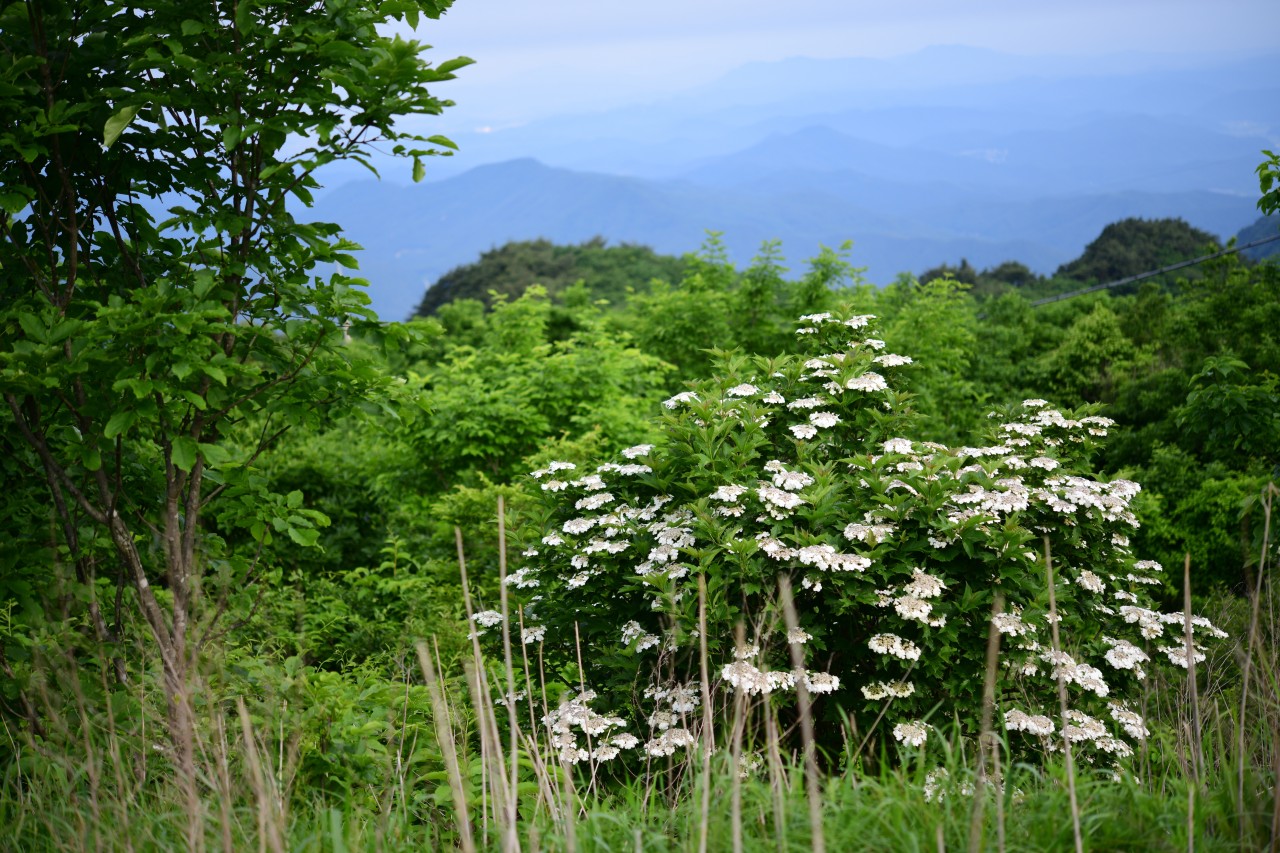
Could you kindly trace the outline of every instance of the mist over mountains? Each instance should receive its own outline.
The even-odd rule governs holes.
[[[457,157],[430,162],[427,183],[408,186],[335,171],[317,205],[317,217],[340,222],[366,250],[360,261],[377,311],[389,320],[407,317],[427,285],[448,270],[507,240],[538,238],[574,243],[598,235],[674,254],[697,249],[707,229],[721,231],[735,261],[747,262],[763,240],[780,239],[794,266],[826,245],[855,240],[853,259],[875,283],[965,257],[979,268],[1015,258],[1043,274],[1075,256],[1107,223],[1126,217],[1177,217],[1226,239],[1257,220],[1255,166],[1280,139],[1280,53],[1246,58],[1121,55],[1100,58],[1026,57],[970,48],[934,48],[896,59],[797,59],[743,66],[714,83],[678,96],[590,115],[553,116],[525,125],[449,133],[462,149]]]

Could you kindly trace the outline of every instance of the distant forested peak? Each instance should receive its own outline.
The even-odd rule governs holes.
[[[1236,241],[1240,244],[1246,244],[1263,238],[1275,236],[1280,233],[1280,213],[1261,217],[1238,233]],[[1280,240],[1269,243],[1246,250],[1242,254],[1251,259],[1257,261],[1271,257],[1280,258]]]
[[[1055,276],[1085,283],[1103,283],[1152,270],[1222,248],[1220,241],[1216,236],[1192,226],[1179,218],[1152,219],[1128,218],[1106,226],[1098,237],[1088,245],[1079,258],[1059,267]],[[1177,272],[1179,277],[1194,278],[1196,274],[1194,268]]]
[[[574,245],[562,245],[543,239],[510,242],[485,252],[474,262],[458,266],[439,278],[426,292],[414,314],[419,317],[431,316],[443,305],[459,299],[476,299],[490,306],[493,292],[515,300],[533,284],[542,285],[553,300],[558,300],[565,291],[581,280],[592,299],[602,299],[621,305],[629,288],[643,291],[653,279],[678,281],[683,274],[684,260],[672,256],[659,254],[646,246],[626,243],[610,246],[602,236]]]

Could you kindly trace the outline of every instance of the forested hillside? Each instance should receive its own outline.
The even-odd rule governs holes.
[[[530,850],[1267,849],[1280,835],[1275,503],[1280,465],[1280,266],[1225,254],[1184,274],[1036,305],[1037,298],[1213,248],[1208,236],[1178,221],[1119,221],[1050,278],[1014,260],[981,270],[966,261],[878,286],[865,280],[855,248],[763,243],[750,263],[735,263],[719,234],[679,260],[633,244],[513,242],[449,273],[407,323],[379,319],[369,306],[354,244],[340,224],[310,221],[320,169],[393,153],[416,179],[455,143],[417,131],[452,106],[437,95],[471,59],[433,60],[406,32],[441,18],[450,0],[287,2],[219,4],[197,20],[180,4],[0,4],[0,431],[0,850]],[[1280,158],[1264,151],[1258,208],[1280,210]]]

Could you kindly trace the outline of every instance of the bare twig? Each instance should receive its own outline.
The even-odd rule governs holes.
[[[1057,673],[1057,687],[1060,705],[1062,732],[1074,842],[1076,853],[1083,853],[1083,846],[1079,808],[1076,789],[1072,749],[1068,731],[1069,727],[1067,694],[1062,665],[1058,661],[1061,651],[1056,604],[1055,584],[1049,536],[1044,536],[1044,554],[1049,602],[1049,616],[1052,645]]]
[[[812,836],[811,842],[813,853],[825,853],[825,841],[823,829],[821,793],[810,703],[811,699],[807,685],[803,654],[799,644],[788,642],[793,667],[796,677],[796,686],[805,756],[806,787]],[[785,619],[789,635],[799,630],[798,618],[794,606],[789,578],[785,574],[778,577],[779,591]]]

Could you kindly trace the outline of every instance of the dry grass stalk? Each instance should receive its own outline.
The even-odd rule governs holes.
[[[276,799],[270,790],[272,777],[265,770],[262,764],[248,711],[242,699],[238,698],[237,705],[244,741],[245,756],[249,771],[249,778],[255,797],[260,852],[269,849],[274,853],[284,853],[284,844],[280,823],[276,814]]]
[[[983,823],[987,778],[987,753],[992,752],[993,769],[998,758],[995,754],[998,748],[992,728],[995,700],[995,685],[1001,636],[996,621],[1003,609],[1003,595],[996,592],[993,602],[986,653],[978,751],[977,781],[971,818],[968,845],[969,853],[975,853],[981,849]],[[999,775],[996,771],[997,798],[1001,797]],[[1003,851],[1003,838],[1001,837],[999,850]]]
[[[537,716],[534,705],[534,694],[530,666],[526,647],[522,640],[520,647],[529,717],[533,730],[525,737],[526,749],[531,758],[542,801],[546,803],[553,822],[561,822],[564,804],[557,786],[552,784],[552,775],[548,769],[552,765],[553,755],[550,751],[544,753],[542,740],[537,737]],[[523,638],[525,628],[523,608],[517,610],[521,634]],[[545,681],[541,683],[543,703],[543,717],[547,716],[545,697]],[[536,848],[537,843],[536,835],[531,835],[530,844]],[[531,832],[536,832],[536,823],[531,828]]]
[[[745,724],[745,691],[735,688],[731,740],[731,765],[729,769],[731,784],[731,816],[732,848],[735,853],[742,853],[743,845],[741,803],[741,781],[743,728]],[[744,649],[746,645],[744,624],[740,621],[735,628],[735,648],[739,650]]]
[[[803,653],[797,643],[788,643],[792,664],[797,676],[796,686],[805,758],[806,791],[808,800],[812,850],[816,853],[825,853],[825,844],[822,819],[822,798],[811,710],[811,700],[805,679]],[[780,574],[778,582],[780,597],[788,635],[799,630],[798,618],[794,605],[789,577]]]
[[[782,762],[780,747],[780,735],[775,711],[769,703],[765,703],[764,707],[766,730],[767,756],[771,783],[771,795],[774,815],[776,842],[777,850],[787,850],[786,812],[784,794],[790,788],[789,779]]]
[[[499,494],[497,501],[498,534],[499,540],[499,585],[502,620],[502,635],[506,681],[506,708],[509,727],[509,788],[508,811],[506,817],[506,830],[507,838],[504,844],[505,849],[518,850],[520,846],[517,831],[518,810],[519,752],[520,733],[516,712],[515,682],[511,644],[507,576],[507,550],[505,520],[505,497]]]
[[[451,723],[451,715],[432,660],[424,644],[418,643],[416,647],[420,665],[428,688],[432,709],[432,716],[438,744],[444,761],[457,821],[460,845],[464,853],[474,853],[475,848],[466,793],[458,760],[458,754]]]
[[[494,821],[502,829],[503,850],[519,850],[514,807],[514,788],[509,788],[501,740],[498,734],[494,704],[485,672],[483,655],[479,643],[478,634],[474,629],[474,609],[470,591],[461,529],[455,525],[455,538],[464,603],[472,648],[472,660],[468,670],[468,682],[477,716],[481,744],[482,788],[482,812],[485,816],[484,832],[487,836],[488,808],[489,793],[492,793]]]
[[[1198,787],[1203,777],[1204,767],[1204,757],[1201,735],[1203,730],[1201,724],[1193,638],[1191,603],[1190,552],[1185,554],[1184,573],[1184,650],[1187,666],[1187,685],[1190,699],[1191,717],[1191,735],[1189,739],[1192,782]]]
[[[1256,576],[1256,584],[1252,594],[1249,628],[1247,634],[1237,735],[1237,750],[1238,770],[1236,803],[1240,814],[1240,832],[1241,842],[1245,840],[1246,826],[1244,812],[1244,791],[1246,766],[1248,762],[1245,744],[1246,716],[1250,694],[1250,682],[1259,624],[1263,582],[1265,577],[1269,552],[1270,528],[1273,500],[1278,491],[1274,483],[1268,483],[1263,501],[1264,525],[1262,544]],[[1280,804],[1280,791],[1275,797]]]
[[[1057,678],[1057,689],[1059,697],[1063,741],[1074,842],[1076,853],[1083,853],[1081,825],[1071,744],[1068,734],[1068,705],[1065,681],[1059,666],[1059,674]],[[1061,653],[1054,577],[1049,536],[1044,535],[1044,549],[1049,606],[1052,648],[1055,658]]]
[[[711,758],[714,747],[707,641],[706,612],[707,589],[704,574],[698,574],[699,615],[700,685],[703,711],[702,730],[702,747],[703,753],[698,853],[706,853],[708,843],[711,784]]]

